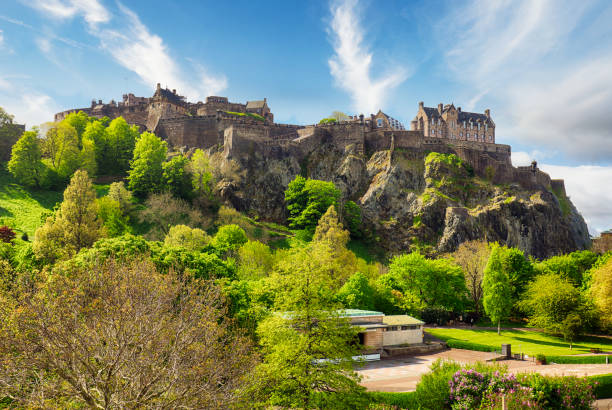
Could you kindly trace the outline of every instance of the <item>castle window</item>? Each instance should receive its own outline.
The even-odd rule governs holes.
[[[377,127],[380,128],[383,126],[383,122],[381,118],[380,118],[378,119],[377,120]]]
[[[465,130],[466,126],[466,121],[463,121],[463,127]]]
[[[467,133],[466,136],[468,140],[470,137],[470,133]]]
[[[461,131],[460,133],[460,137],[462,138],[463,137],[463,133]]]
[[[474,127],[474,125],[471,121],[470,123],[470,129],[473,129]]]
[[[489,141],[492,141],[493,139],[492,135],[489,135]]]
[[[488,131],[488,124],[485,124],[485,131]]]
[[[479,121],[478,126],[478,130],[482,129],[481,128],[481,124]]]

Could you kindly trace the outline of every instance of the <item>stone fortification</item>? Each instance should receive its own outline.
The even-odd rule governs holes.
[[[228,156],[251,154],[270,155],[275,158],[294,157],[298,162],[302,161],[323,144],[329,144],[339,151],[347,150],[367,158],[377,152],[386,150],[411,152],[414,158],[431,151],[455,154],[472,166],[476,174],[499,184],[516,183],[527,189],[543,188],[550,189],[552,183],[550,177],[535,166],[514,168],[511,164],[511,146],[495,143],[495,124],[488,109],[484,114],[465,112],[451,104],[439,104],[437,108],[425,107],[424,103],[419,103],[417,114],[411,124],[411,130],[406,130],[400,122],[381,111],[368,117],[362,115],[349,117],[346,121],[306,126],[274,123],[274,117],[266,100],[249,101],[245,104],[230,102],[227,97],[215,96],[207,97],[206,102],[189,103],[174,90],[163,88],[158,84],[153,97],[139,97],[126,93],[120,102],[111,101],[108,105],[94,99],[90,107],[65,111],[54,115],[57,122],[72,112],[83,111],[92,116],[115,118],[121,115],[128,122],[155,133],[175,147],[184,149],[222,147]],[[555,183],[563,186],[563,180]]]

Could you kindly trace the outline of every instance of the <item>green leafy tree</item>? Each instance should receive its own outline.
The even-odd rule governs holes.
[[[576,313],[570,313],[560,325],[560,329],[564,339],[570,343],[570,349],[572,349],[572,345],[575,340],[580,336],[583,331],[584,326],[583,321],[580,315]]]
[[[108,197],[118,202],[124,215],[128,215],[132,210],[133,206],[132,201],[132,196],[131,192],[126,189],[123,181],[111,183],[109,188]]]
[[[26,131],[22,136],[15,144],[12,149],[11,158],[8,164],[8,169],[18,182],[24,185],[34,187],[41,187],[44,180],[45,171],[45,167],[41,160],[42,156],[38,138],[36,131]]]
[[[176,225],[170,228],[169,232],[166,236],[164,242],[165,246],[180,246],[192,251],[201,250],[210,241],[210,237],[202,230],[197,228],[191,228],[185,225]]]
[[[347,201],[344,205],[344,213],[343,217],[347,227],[351,234],[351,237],[356,238],[360,238],[363,234],[361,229],[362,221],[361,208],[353,201]]]
[[[278,313],[262,321],[257,330],[263,354],[263,361],[256,369],[253,386],[250,392],[256,405],[290,408],[355,408],[363,406],[363,388],[358,384],[359,378],[353,370],[354,361],[352,357],[358,353],[358,346],[354,343],[358,330],[350,325],[347,319],[341,317],[332,290],[333,280],[328,269],[312,252],[312,246],[295,250],[289,257],[282,260],[269,280],[279,291],[275,293],[274,308]]]
[[[229,252],[234,252],[248,241],[245,231],[240,226],[233,224],[221,226],[211,241],[212,246],[223,255]]]
[[[24,131],[20,127],[13,123],[13,116],[8,114],[1,106],[0,109],[0,161],[9,161],[12,148]]]
[[[608,256],[604,258],[605,262],[595,268],[591,275],[590,286],[588,290],[593,301],[600,314],[600,318],[601,322],[605,328],[612,328],[612,257]]]
[[[97,163],[95,153],[95,144],[92,139],[87,137],[82,137],[82,146],[80,154],[80,168],[86,170],[89,175],[96,175],[97,171]]]
[[[570,281],[574,286],[578,287],[582,286],[584,281],[583,278],[585,272],[589,270],[597,260],[597,254],[587,250],[582,251],[578,251],[565,255],[555,256],[538,263],[536,263],[534,267],[537,273],[541,274],[546,273],[555,273],[559,274]]]
[[[145,131],[139,138],[134,149],[134,157],[129,174],[129,189],[137,196],[143,197],[148,194],[161,191],[163,178],[163,164],[165,160],[167,152],[167,143],[151,133]]]
[[[97,199],[98,211],[97,210],[98,216],[103,225],[108,236],[113,237],[122,235],[131,231],[129,224],[129,218],[123,214],[120,203],[107,196]]]
[[[71,179],[70,183],[64,192],[64,197],[60,207],[54,216],[48,218],[44,225],[36,230],[33,249],[38,258],[50,261],[63,257],[70,257],[77,253],[80,249],[91,246],[101,235],[101,229],[97,214],[96,192],[86,171],[78,170]]]
[[[512,286],[508,275],[504,267],[502,260],[504,251],[499,245],[495,244],[491,248],[491,253],[484,271],[483,282],[483,305],[486,313],[494,324],[496,321],[498,325],[498,335],[501,331],[501,320],[507,317],[513,304],[512,297]]]
[[[138,126],[134,125],[129,125],[121,116],[111,121],[107,128],[105,133],[110,154],[109,159],[112,161],[111,168],[114,173],[123,174],[129,170],[132,158],[136,159],[135,147],[139,138]],[[141,147],[140,153],[143,152]]]
[[[375,291],[364,274],[358,272],[353,275],[348,280],[337,293],[337,297],[346,308],[361,309],[370,310],[374,309],[374,297]]]
[[[191,175],[193,188],[197,196],[207,196],[211,194],[213,178],[212,175],[212,169],[210,165],[210,160],[207,154],[202,149],[196,149],[191,158],[188,165],[188,170]]]
[[[60,178],[65,179],[70,177],[81,165],[81,154],[79,138],[78,134],[75,128],[66,122],[62,121],[51,126],[48,130],[42,146],[44,155],[48,159],[48,163],[51,169],[57,173]]]
[[[537,276],[535,280],[529,284],[521,301],[520,306],[525,312],[529,314],[529,322],[531,326],[542,328],[554,334],[564,334],[564,325],[569,325],[569,330],[573,330],[574,321],[572,317],[564,324],[569,315],[578,314],[582,312],[583,304],[579,289],[575,288],[569,280],[556,273],[548,273]]]
[[[520,298],[525,289],[526,285],[535,277],[535,272],[532,263],[528,260],[520,249],[514,248],[509,248],[504,246],[500,246],[499,251],[502,265],[504,270],[508,276],[512,290],[512,298],[513,302],[517,302]]]
[[[187,167],[188,163],[188,159],[183,155],[174,156],[170,161],[163,163],[163,181],[166,186],[174,196],[186,199],[191,198],[193,189],[192,182],[192,177],[188,171]]]
[[[469,241],[461,244],[454,253],[450,255],[455,262],[463,269],[466,284],[470,298],[474,306],[476,315],[480,316],[483,293],[482,283],[485,269],[490,253],[490,248],[487,242],[481,241]]]
[[[111,148],[106,133],[106,127],[101,120],[95,120],[88,123],[83,133],[83,139],[93,141],[96,167],[100,175],[105,175],[112,174],[115,166],[113,163]]]
[[[327,210],[332,205],[336,205],[340,197],[340,192],[332,182],[308,179],[298,175],[294,180],[290,182],[285,193],[285,199],[289,213],[289,225],[293,228],[314,231],[319,219]]]
[[[274,267],[275,260],[269,246],[258,241],[249,241],[240,247],[237,254],[237,260],[238,264],[237,269],[237,274],[240,279],[245,280],[257,280],[268,276]]]
[[[417,252],[394,257],[389,267],[389,273],[381,276],[380,280],[387,283],[389,287],[400,292],[402,297],[401,302],[403,310],[415,313],[427,307],[432,308],[442,308],[446,310],[456,310],[462,308],[465,300],[466,290],[463,273],[460,267],[447,259],[428,259]]]
[[[87,126],[90,122],[90,118],[83,110],[78,112],[73,112],[67,115],[62,122],[74,128],[77,134],[79,141],[80,141],[85,131]]]

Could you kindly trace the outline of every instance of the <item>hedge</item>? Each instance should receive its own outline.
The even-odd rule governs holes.
[[[493,352],[497,350],[495,347],[490,346],[457,339],[447,339],[445,341],[449,348],[453,348],[470,350],[486,352]]]
[[[409,409],[418,408],[416,400],[416,396],[415,392],[367,392],[370,399],[370,404],[383,404],[392,406],[396,406],[402,409]]]
[[[547,363],[568,364],[606,364],[606,356],[608,359],[610,364],[612,364],[612,356],[601,355],[591,356],[558,356],[546,355]]]
[[[595,388],[595,393],[597,398],[599,399],[612,398],[612,374],[608,374],[604,375],[588,376],[589,381],[595,381],[599,383]]]

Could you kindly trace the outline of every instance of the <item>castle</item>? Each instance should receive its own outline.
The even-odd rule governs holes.
[[[266,99],[244,103],[229,102],[227,97],[209,96],[205,102],[189,103],[174,90],[163,88],[158,84],[153,96],[149,98],[125,94],[121,102],[112,101],[107,104],[94,100],[90,107],[68,110],[55,114],[55,121],[60,121],[72,112],[82,111],[91,116],[115,118],[121,116],[129,123],[154,133],[168,142],[170,146],[181,149],[223,147],[227,157],[257,153],[270,157],[295,157],[298,161],[305,158],[318,147],[326,143],[340,150],[348,150],[363,155],[382,150],[402,150],[413,153],[415,158],[429,151],[455,154],[470,164],[477,175],[485,176],[496,183],[518,183],[526,188],[554,188],[565,193],[563,180],[551,181],[550,177],[538,169],[536,165],[515,168],[511,164],[511,146],[495,142],[495,124],[488,109],[483,114],[465,112],[451,104],[439,104],[437,108],[425,107],[423,102],[419,103],[417,113],[408,131],[399,121],[380,111],[367,117],[362,114],[349,117],[346,121],[302,126],[276,123]]]

